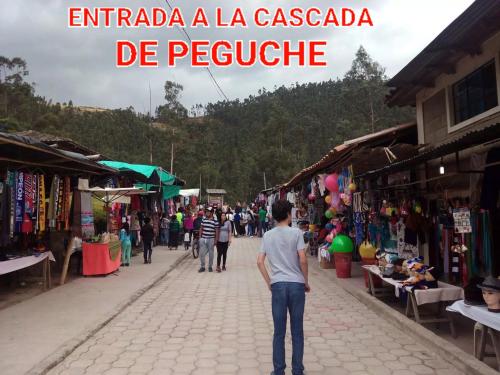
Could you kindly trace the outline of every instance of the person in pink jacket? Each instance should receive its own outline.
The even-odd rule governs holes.
[[[184,233],[189,233],[189,242],[193,241],[192,240],[192,236],[194,227],[194,221],[192,213],[190,211],[186,211],[184,217],[183,221]]]

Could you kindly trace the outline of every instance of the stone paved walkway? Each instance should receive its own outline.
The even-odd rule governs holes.
[[[197,261],[190,259],[186,261],[69,356],[48,374],[173,374],[210,375],[214,374],[267,375],[272,369],[272,320],[270,310],[270,295],[256,267],[256,253],[261,241],[257,239],[237,239],[229,251],[228,271],[222,274],[211,273],[197,274]],[[401,375],[424,374],[457,375],[462,374],[371,311],[363,304],[328,280],[323,271],[318,269],[315,261],[311,260],[311,293],[307,298],[304,329],[306,338],[304,362],[307,374],[350,375]],[[290,338],[287,342],[287,363],[290,364]]]

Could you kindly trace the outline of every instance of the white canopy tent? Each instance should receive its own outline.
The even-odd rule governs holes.
[[[200,189],[182,189],[179,191],[179,195],[185,197],[196,196],[198,197],[200,193]]]
[[[124,188],[105,188],[95,187],[82,190],[83,191],[91,192],[94,197],[108,205],[112,203],[119,203],[130,204],[130,196],[137,195],[154,194],[154,192],[147,191],[143,189],[134,187]]]

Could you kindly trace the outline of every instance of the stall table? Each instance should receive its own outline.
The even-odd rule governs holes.
[[[458,313],[476,322],[474,329],[474,356],[482,361],[485,355],[486,340],[487,336],[490,336],[497,361],[498,370],[500,371],[500,317],[498,313],[489,312],[486,306],[476,306],[466,305],[462,299],[447,307],[447,311],[451,312]]]
[[[374,297],[382,295],[388,295],[389,291],[385,288],[375,288],[374,278],[378,277],[385,283],[394,287],[394,293],[396,297],[399,297],[402,290],[408,293],[408,299],[405,313],[407,317],[411,318],[412,314],[415,318],[415,321],[420,324],[437,323],[445,322],[450,324],[450,329],[453,337],[456,336],[454,324],[450,316],[441,317],[442,303],[460,300],[464,297],[463,289],[440,281],[438,281],[438,288],[429,289],[415,290],[410,286],[404,287],[400,281],[382,277],[380,269],[375,265],[366,265],[362,267],[368,271],[369,279],[369,291]],[[438,310],[436,316],[433,317],[423,318],[419,309],[419,306],[432,303],[438,303]]]
[[[84,242],[82,243],[83,267],[83,272],[84,276],[107,275],[112,273],[119,269],[121,262],[121,250],[119,241],[114,241],[109,243],[90,243]]]
[[[39,263],[43,261],[43,286],[44,290],[51,287],[51,276],[50,261],[56,262],[51,250],[37,255],[27,256],[0,262],[0,275],[6,274],[30,267]]]

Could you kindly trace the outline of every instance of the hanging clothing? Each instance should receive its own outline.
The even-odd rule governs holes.
[[[22,232],[22,225],[24,217],[24,172],[16,172],[15,177],[16,182],[15,197],[15,227],[14,231],[18,233]]]
[[[94,220],[92,202],[92,197],[90,192],[81,192],[81,218],[82,234],[83,238],[89,238],[95,235]]]
[[[37,201],[38,207],[38,223],[37,228],[39,232],[44,232],[46,228],[46,212],[45,189],[45,176],[40,174],[38,177],[38,203]]]

